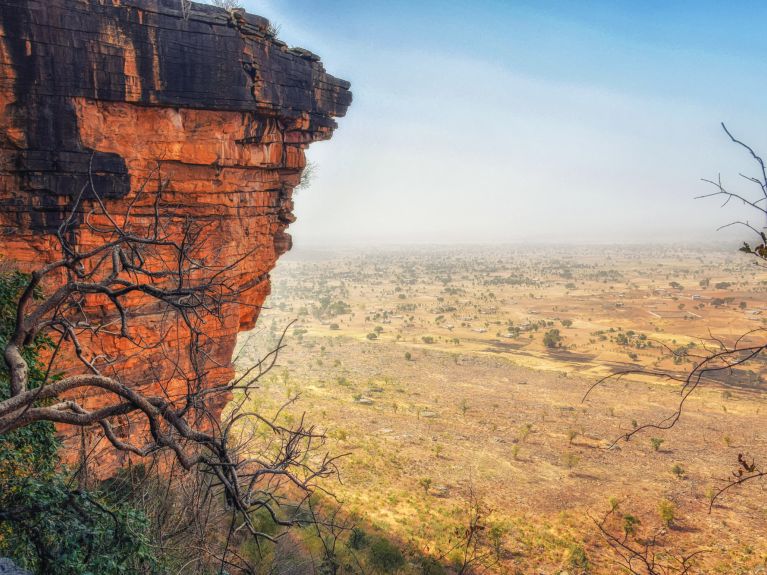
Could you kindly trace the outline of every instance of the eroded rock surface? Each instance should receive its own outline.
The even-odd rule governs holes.
[[[209,261],[230,262],[245,258],[229,279],[244,292],[242,303],[229,306],[224,324],[211,326],[210,366],[205,374],[210,382],[225,382],[234,375],[230,360],[238,331],[252,328],[269,289],[269,273],[280,254],[290,249],[291,239],[285,230],[293,220],[292,192],[305,165],[304,149],[312,142],[329,138],[351,101],[349,83],[327,74],[318,58],[306,50],[289,48],[270,34],[266,19],[194,3],[190,12],[183,15],[180,0],[1,0],[0,11],[0,254],[26,270],[61,256],[54,232],[70,213],[76,197],[91,178],[112,215],[124,217],[130,205],[134,217],[149,217],[158,194],[182,216],[206,223],[204,251]],[[163,355],[157,350],[119,349],[122,343],[99,341],[109,357],[121,357],[112,368],[124,379],[139,387],[173,386],[173,374],[162,372]],[[146,340],[165,338],[163,353],[183,345],[164,324],[168,318],[139,301],[132,322]],[[82,248],[100,240],[82,224],[74,239]],[[92,198],[77,209],[78,222],[87,216]],[[113,453],[103,451],[100,465],[111,465]],[[154,178],[162,184],[145,185]]]

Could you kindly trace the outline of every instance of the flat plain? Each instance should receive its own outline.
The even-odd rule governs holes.
[[[624,441],[625,433],[674,413],[680,398],[680,384],[644,374],[608,380],[584,395],[602,376],[636,368],[684,375],[718,340],[730,344],[749,331],[742,343],[763,341],[767,310],[767,273],[735,250],[719,247],[651,246],[510,247],[431,247],[299,252],[282,260],[272,275],[273,289],[255,331],[241,335],[236,361],[242,371],[273,347],[286,327],[285,345],[274,368],[260,383],[251,403],[262,412],[276,411],[287,400],[296,398],[279,416],[289,423],[300,417],[322,425],[331,454],[349,454],[339,460],[339,479],[325,485],[343,503],[344,513],[412,551],[460,564],[456,543],[477,504],[483,511],[485,556],[476,565],[488,573],[621,573],[621,560],[597,527],[599,522],[620,540],[640,549],[651,540],[659,563],[700,551],[693,561],[698,573],[754,573],[767,561],[767,493],[758,481],[728,491],[711,504],[712,496],[732,478],[740,456],[758,461],[767,453],[765,362],[753,362],[705,380],[687,402],[679,422],[670,430],[647,429]]]

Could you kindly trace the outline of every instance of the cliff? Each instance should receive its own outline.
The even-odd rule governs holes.
[[[112,216],[150,213],[159,193],[164,205],[172,205],[178,217],[206,223],[202,258],[211,261],[242,261],[226,280],[243,292],[240,303],[230,303],[223,322],[209,327],[207,382],[222,382],[232,378],[231,357],[238,331],[252,328],[269,289],[269,272],[292,242],[285,230],[294,219],[292,194],[305,165],[304,151],[310,143],[329,138],[352,100],[348,83],[326,73],[318,57],[305,50],[290,48],[272,35],[266,19],[200,4],[187,5],[180,0],[0,0],[0,241],[2,257],[27,270],[62,256],[54,233],[74,207],[79,227],[72,240],[81,248],[99,240],[84,222],[94,198],[77,205],[75,198],[91,179]],[[131,327],[140,331],[144,345],[126,350],[120,340],[98,340],[100,356],[114,358],[110,367],[122,380],[147,389],[161,386],[163,393],[172,394],[176,375],[162,371],[163,355],[180,346],[161,311],[136,301]],[[144,185],[159,173],[163,183],[156,188]],[[73,369],[74,362],[64,357],[57,367]],[[100,314],[100,307],[91,301],[88,313]],[[99,465],[112,461],[105,450]]]

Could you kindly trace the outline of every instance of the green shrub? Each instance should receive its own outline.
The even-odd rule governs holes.
[[[664,499],[659,502],[658,511],[661,520],[666,527],[670,527],[675,519],[675,508],[674,504],[670,501]]]
[[[349,545],[352,549],[356,550],[360,550],[366,547],[369,542],[368,537],[365,531],[356,526],[352,528],[349,538]]]
[[[632,536],[636,534],[637,528],[640,524],[640,520],[636,517],[630,514],[623,515],[623,531],[626,536]]]
[[[420,574],[423,575],[445,575],[446,572],[444,567],[433,557],[424,557],[419,560]]]
[[[432,484],[432,479],[427,477],[426,477],[419,479],[419,484],[423,489],[425,493],[427,495]]]
[[[559,329],[554,328],[549,330],[544,334],[543,341],[544,345],[548,348],[556,348],[561,345],[562,339]]]
[[[372,564],[387,573],[393,573],[404,565],[405,561],[401,551],[393,544],[384,538],[379,538],[374,541],[370,547],[370,559]]]
[[[568,562],[570,567],[581,570],[583,572],[588,572],[590,567],[588,558],[582,545],[573,545],[570,549]]]
[[[142,515],[130,507],[113,503],[106,492],[74,489],[71,485],[71,475],[61,464],[57,455],[59,446],[53,424],[46,422],[39,422],[0,436],[0,555],[9,556],[26,569],[50,575],[77,575],[96,572],[101,575],[135,574],[151,572],[154,561],[149,543],[147,522]],[[0,274],[0,348],[4,347],[14,330],[16,301],[29,279],[21,273]],[[52,346],[52,342],[45,336],[39,336],[21,351],[29,367],[29,385],[33,388],[44,384],[47,378],[39,354]],[[7,369],[3,363],[0,367],[0,400],[9,397],[10,389]]]

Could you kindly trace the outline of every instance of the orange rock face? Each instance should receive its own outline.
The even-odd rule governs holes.
[[[20,0],[0,5],[0,254],[27,270],[61,256],[54,232],[76,204],[74,198],[91,177],[112,216],[125,216],[130,208],[133,221],[149,220],[157,200],[172,208],[177,221],[188,218],[204,227],[199,257],[212,265],[243,261],[226,278],[243,293],[239,302],[227,305],[223,320],[206,327],[208,364],[204,372],[208,384],[226,382],[232,377],[231,357],[238,331],[252,328],[269,289],[269,272],[292,243],[285,230],[293,220],[292,192],[305,165],[304,149],[312,142],[329,138],[351,100],[348,83],[328,75],[315,55],[301,49],[290,49],[269,34],[267,21],[251,15],[233,14],[209,6],[195,5],[186,19],[180,11],[181,3],[159,0]],[[88,343],[113,360],[108,368],[123,380],[151,392],[183,394],[179,376],[163,358],[182,349],[189,339],[164,312],[138,298],[132,302],[131,334],[149,345],[131,348],[123,340],[101,337]],[[82,250],[104,240],[81,224],[75,235]],[[105,303],[92,298],[87,304],[90,314],[108,313]],[[110,468],[115,455],[106,448],[99,456],[102,469]],[[87,201],[75,208],[82,223],[93,206]],[[64,357],[59,367],[75,370],[73,359]],[[98,396],[87,399],[91,406],[107,400]],[[213,412],[220,413],[225,398],[219,398]],[[70,438],[69,447],[82,447]]]

